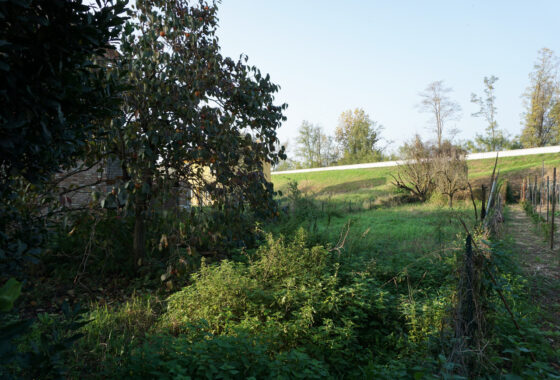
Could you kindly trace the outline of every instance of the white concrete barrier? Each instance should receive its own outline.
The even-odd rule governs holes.
[[[545,147],[512,150],[507,151],[476,153],[468,154],[466,160],[473,160],[495,158],[497,153],[499,157],[508,157],[544,154],[560,153],[560,146],[549,146]],[[403,161],[384,161],[382,162],[366,163],[317,168],[307,169],[302,169],[272,172],[271,175],[284,174],[290,174],[326,171],[359,169],[386,167],[398,166]]]

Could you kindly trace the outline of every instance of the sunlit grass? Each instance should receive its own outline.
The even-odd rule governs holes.
[[[343,200],[357,202],[368,201],[391,193],[394,188],[391,175],[395,174],[397,169],[393,167],[387,168],[376,168],[289,174],[272,175],[272,180],[276,189],[285,192],[290,181],[297,181],[301,190],[320,199]],[[560,153],[500,158],[497,166],[502,176],[516,183],[520,182],[524,176],[540,174],[543,162],[546,170],[560,165]],[[469,160],[469,178],[475,182],[491,177],[495,159]]]

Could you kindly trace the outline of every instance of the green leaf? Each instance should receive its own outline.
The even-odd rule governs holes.
[[[0,288],[0,311],[6,312],[12,309],[14,303],[21,294],[21,283],[14,279],[15,278],[10,278],[2,288]]]

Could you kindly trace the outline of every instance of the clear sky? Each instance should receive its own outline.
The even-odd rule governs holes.
[[[528,78],[540,48],[547,47],[560,56],[560,0],[497,1],[421,0],[334,1],[324,0],[222,0],[219,13],[220,21],[219,35],[223,53],[234,58],[243,53],[249,55],[249,63],[270,74],[273,82],[282,86],[277,101],[288,103],[287,120],[279,131],[281,140],[293,140],[303,119],[320,125],[329,133],[333,132],[342,111],[361,106],[375,120],[384,126],[383,137],[393,141],[393,150],[416,132],[427,138],[433,137],[426,127],[430,116],[418,112],[419,94],[431,81],[442,80],[454,90],[451,95],[463,108],[461,121],[453,123],[463,132],[456,138],[467,139],[484,130],[485,122],[470,115],[478,109],[470,101],[470,93],[482,94],[484,76],[497,75],[496,91],[499,126],[512,134],[519,134],[523,103],[521,96],[530,82]]]

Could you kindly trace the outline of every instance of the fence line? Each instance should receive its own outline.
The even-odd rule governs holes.
[[[560,183],[557,182],[556,173],[556,167],[553,168],[552,186],[548,175],[545,180],[544,162],[541,178],[536,174],[533,179],[529,176],[523,179],[521,190],[521,199],[527,212],[534,217],[537,224],[542,224],[546,226],[545,231],[550,244],[550,249],[554,249],[555,219],[556,203],[560,201]],[[543,217],[543,212],[547,214]]]
[[[548,147],[533,148],[494,152],[474,153],[468,154],[466,157],[467,160],[474,160],[491,158],[495,158],[497,153],[500,158],[541,154],[560,153],[560,146],[550,146]],[[387,161],[379,162],[337,166],[305,169],[300,169],[272,172],[271,175],[304,173],[312,172],[327,171],[345,170],[388,167],[393,167],[403,163],[402,159],[397,161]]]

